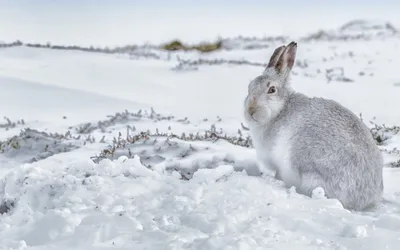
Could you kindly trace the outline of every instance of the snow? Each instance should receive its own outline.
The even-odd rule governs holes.
[[[294,187],[288,187],[257,165],[256,155],[243,123],[242,108],[249,80],[261,72],[274,47],[282,43],[278,40],[269,41],[258,36],[249,40],[231,37],[224,40],[229,49],[206,54],[194,52],[166,52],[151,48],[140,48],[136,55],[95,53],[18,46],[0,49],[0,112],[5,118],[0,124],[0,249],[30,249],[35,250],[58,249],[227,249],[361,249],[397,249],[400,237],[400,168],[391,166],[400,159],[399,111],[400,93],[398,70],[400,49],[399,35],[383,22],[375,21],[345,20],[336,29],[320,27],[328,35],[310,39],[308,29],[300,35],[297,61],[292,78],[293,88],[310,96],[321,96],[339,101],[357,114],[372,128],[377,124],[373,137],[380,139],[386,165],[384,171],[384,197],[378,208],[367,211],[350,211],[343,208],[339,201],[326,198],[323,188],[315,188],[312,197],[297,194]],[[194,61],[200,59],[204,61],[176,68],[182,60]],[[232,65],[231,60],[255,62],[251,64]],[[159,57],[147,57],[145,53],[153,53]],[[292,38],[290,33],[281,34]],[[344,39],[349,34],[353,39]]]

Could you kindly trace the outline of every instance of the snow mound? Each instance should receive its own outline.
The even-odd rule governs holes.
[[[372,21],[364,20],[353,20],[341,26],[339,30],[344,34],[351,35],[356,35],[363,34],[372,36],[374,35],[381,36],[398,34],[399,30],[392,25],[391,23],[387,22]]]
[[[233,147],[239,147],[238,151],[243,147],[250,147],[249,142],[249,138],[237,137],[231,137],[214,134],[211,132],[207,132],[203,135],[198,134],[178,137],[173,134],[151,134],[142,132],[124,139],[120,136],[118,139],[114,140],[113,145],[104,150],[97,156],[92,157],[92,160],[97,163],[105,159],[118,159],[122,157],[128,158],[132,158],[136,155],[140,157],[142,164],[151,169],[165,170],[169,172],[175,171],[180,174],[181,179],[187,180],[192,178],[194,173],[200,169],[207,168],[215,168],[220,165],[231,164],[237,172],[246,169],[250,175],[261,175],[256,161],[245,160],[246,153],[238,156],[228,152],[224,149],[229,143]]]
[[[93,249],[98,247],[144,249],[290,249],[294,247],[306,249],[382,249],[386,244],[394,246],[400,233],[394,226],[400,219],[394,217],[389,224],[385,223],[388,219],[386,215],[375,214],[358,216],[343,209],[338,200],[324,199],[314,199],[297,194],[292,189],[288,190],[281,183],[268,176],[258,177],[250,176],[244,171],[234,171],[234,167],[229,164],[218,165],[213,169],[202,169],[196,172],[191,180],[183,181],[177,172],[169,173],[150,169],[142,164],[138,155],[130,159],[122,157],[113,161],[106,159],[97,164],[82,160],[67,164],[61,164],[48,160],[18,167],[4,178],[0,184],[0,197],[13,205],[0,218],[0,245],[4,247],[38,247],[50,244],[60,249]]]
[[[391,23],[387,22],[374,21],[366,20],[353,20],[343,25],[336,30],[321,30],[317,32],[303,38],[301,39],[307,41],[316,40],[337,41],[341,40],[345,41],[352,40],[368,40],[382,38],[387,38],[397,36],[400,34],[399,30],[392,25]]]
[[[19,162],[24,163],[29,163],[44,159],[50,156],[64,152],[68,152],[75,149],[79,148],[76,139],[72,137],[70,133],[62,134],[55,134],[37,131],[37,130],[26,128],[19,133],[19,134],[0,142],[0,153],[5,157],[12,159],[18,159]]]

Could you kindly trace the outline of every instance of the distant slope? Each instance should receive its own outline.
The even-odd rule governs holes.
[[[140,106],[133,102],[122,100],[84,91],[43,84],[27,80],[10,77],[5,77],[0,75],[0,98],[2,105],[0,105],[0,114],[14,119],[23,118],[23,119],[56,120],[62,120],[64,115],[70,120],[86,120],[103,118],[105,113],[110,113],[127,109],[135,109]]]

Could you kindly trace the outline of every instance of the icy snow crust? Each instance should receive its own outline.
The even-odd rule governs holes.
[[[230,40],[236,47],[208,54],[192,52],[168,52],[152,49],[140,51],[134,56],[19,47],[0,48],[0,112],[6,117],[0,124],[0,249],[31,249],[35,250],[64,249],[84,250],[93,249],[205,249],[302,249],[341,250],[398,249],[400,234],[400,162],[400,148],[399,123],[400,92],[398,70],[399,40],[395,29],[386,25],[355,21],[330,34],[338,39],[316,37],[299,41],[298,62],[294,67],[293,88],[312,96],[321,96],[337,100],[361,116],[368,125],[385,157],[384,181],[385,185],[384,199],[377,209],[361,212],[347,211],[336,199],[327,199],[321,189],[315,189],[311,198],[301,195],[257,166],[256,157],[241,111],[249,80],[260,72],[270,53],[282,41],[252,40],[250,49],[244,40]],[[365,37],[357,35],[358,29],[365,29]],[[232,60],[254,62],[235,64]],[[150,52],[160,57],[147,57]]]

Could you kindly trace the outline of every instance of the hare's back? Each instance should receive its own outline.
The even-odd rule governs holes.
[[[324,152],[337,151],[345,148],[348,150],[357,152],[362,151],[375,150],[376,146],[369,130],[359,117],[349,110],[335,101],[321,98],[309,98],[304,96],[300,96],[292,104],[292,117],[295,117],[291,123],[294,133],[294,138],[298,147],[319,148]]]

